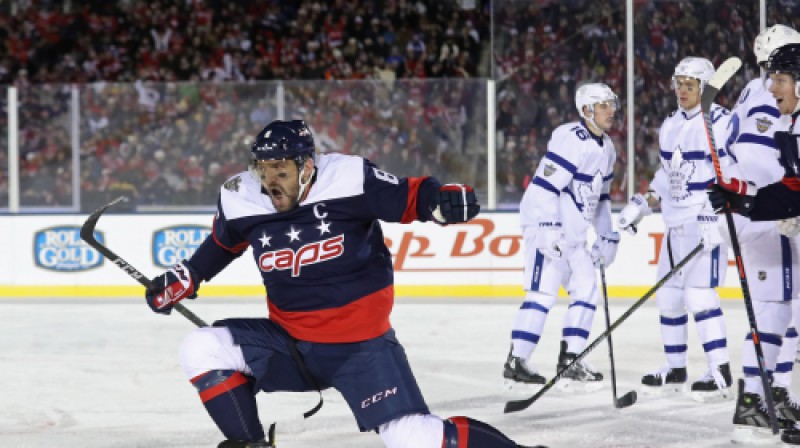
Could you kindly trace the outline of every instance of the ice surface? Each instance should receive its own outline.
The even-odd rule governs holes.
[[[192,386],[183,377],[176,357],[181,338],[194,327],[177,313],[167,317],[152,314],[145,304],[133,299],[41,300],[0,300],[0,447],[187,447],[214,447],[222,438],[204,410]],[[688,395],[666,398],[641,396],[635,405],[621,410],[613,408],[606,342],[601,343],[586,359],[606,375],[604,389],[590,393],[565,393],[554,387],[529,408],[518,413],[502,414],[507,399],[529,397],[533,391],[517,391],[515,395],[502,389],[501,371],[509,346],[510,323],[521,300],[444,300],[400,299],[393,314],[393,323],[432,411],[440,416],[467,415],[493,424],[522,444],[542,444],[553,447],[729,447],[734,401],[708,404],[695,403]],[[323,410],[305,422],[300,415],[317,403],[317,393],[258,395],[264,425],[278,419],[278,448],[375,447],[383,446],[375,433],[360,433],[344,402],[336,391],[326,391]],[[655,303],[646,303],[613,334],[619,395],[639,387],[640,376],[664,364]],[[261,316],[267,311],[262,299],[199,299],[186,305],[208,322],[225,317]],[[534,355],[534,364],[548,378],[554,376],[561,322],[568,300],[561,298],[551,313],[540,345]],[[741,346],[749,325],[741,300],[724,300],[734,377],[741,376]],[[689,371],[690,381],[704,373],[706,366],[692,321],[690,325]],[[611,299],[612,321],[634,302],[629,299]],[[603,307],[599,307],[590,341],[604,330]]]

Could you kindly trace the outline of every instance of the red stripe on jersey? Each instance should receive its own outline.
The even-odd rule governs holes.
[[[343,306],[330,309],[311,311],[284,311],[278,308],[269,300],[268,304],[270,315],[270,319],[280,325],[294,338],[305,341],[327,343],[343,343],[363,341],[380,336],[390,329],[389,315],[392,309],[394,295],[393,286],[391,285]]]
[[[232,248],[225,245],[220,242],[216,235],[216,217],[215,215],[212,225],[212,236],[216,244],[222,248],[232,253],[237,254],[242,252],[248,248],[250,244],[247,240],[241,243],[236,245]]]
[[[795,191],[800,191],[800,179],[796,177],[792,176],[793,177],[785,177],[782,179],[782,183],[786,185],[790,190]]]
[[[247,378],[242,373],[237,371],[224,381],[209,388],[199,392],[200,397],[202,402],[205,403],[220,395],[228,392],[248,382]],[[210,372],[206,372],[191,379],[192,384],[196,383],[199,379],[208,374]]]
[[[408,223],[412,222],[418,218],[417,207],[419,188],[421,184],[428,176],[419,178],[409,177],[407,178],[408,184],[407,206],[401,219],[401,223]]]
[[[469,441],[469,420],[464,417],[451,417],[447,419],[452,422],[456,426],[458,434],[458,448],[467,448]]]

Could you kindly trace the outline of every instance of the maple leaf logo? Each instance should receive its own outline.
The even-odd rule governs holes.
[[[591,182],[581,182],[578,186],[578,201],[583,204],[582,213],[585,220],[589,221],[593,220],[602,190],[603,184],[603,175],[598,171],[593,177]]]
[[[688,160],[684,160],[682,153],[681,147],[677,146],[667,167],[665,167],[668,174],[670,189],[670,195],[674,201],[681,201],[687,198],[690,194],[688,188],[688,184],[695,170],[695,166],[694,162]]]

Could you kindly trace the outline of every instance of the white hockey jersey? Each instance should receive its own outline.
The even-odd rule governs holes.
[[[590,225],[594,225],[596,233],[600,235],[611,232],[610,198],[609,194],[616,154],[612,141],[606,133],[601,137],[594,136],[582,121],[563,124],[553,131],[546,153],[538,165],[534,178],[526,189],[520,205],[521,223],[523,230],[527,227],[538,227],[540,223],[560,223],[568,243],[577,245],[586,242],[586,233]]]
[[[687,112],[679,109],[672,113],[663,123],[659,131],[660,159],[661,164],[650,186],[661,198],[662,216],[667,227],[676,227],[695,220],[701,212],[713,213],[707,197],[706,191],[710,183],[714,181],[715,175],[707,136],[700,107]],[[730,116],[730,111],[716,104],[712,104],[710,112],[714,137],[721,163],[725,157],[724,145],[726,141],[727,134],[726,130]]]
[[[777,108],[774,97],[768,90],[769,80],[757,78],[749,82],[741,94],[732,112],[728,128],[729,134],[725,148],[735,165],[735,169],[725,176],[744,178],[755,183],[758,188],[781,180],[785,172],[779,161],[779,151],[776,147],[773,137],[776,131],[787,131],[791,123],[791,116],[782,116]]]

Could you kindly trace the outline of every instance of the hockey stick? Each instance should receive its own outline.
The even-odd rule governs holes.
[[[81,228],[80,235],[82,239],[130,276],[136,280],[142,285],[148,289],[153,289],[153,285],[149,278],[144,275],[123,259],[95,239],[94,232],[97,222],[103,213],[112,206],[122,201],[127,201],[126,196],[121,196],[113,201],[99,208],[88,217]],[[181,304],[177,303],[172,307],[193,323],[199,327],[207,327],[208,325],[200,318]]]
[[[759,374],[765,392],[764,394],[773,434],[777,434],[779,430],[773,397],[769,392],[771,388],[765,365],[764,357],[758,331],[747,279],[741,255],[741,251],[730,207],[723,207],[725,217],[743,296],[758,366]],[[701,108],[704,120],[704,125],[717,181],[722,184],[723,178],[717,148],[714,137],[710,111],[711,104],[721,88],[738,70],[742,64],[740,58],[732,57],[722,63],[717,69],[703,90],[701,97]]]
[[[608,343],[610,363],[610,367],[612,391],[615,408],[623,408],[633,405],[637,399],[637,391],[631,390],[621,397],[617,398],[616,377],[612,338],[610,332],[610,316],[609,312],[607,288],[604,263],[600,262],[599,268],[601,279],[601,284],[604,302],[605,318],[606,326],[608,334]]]
[[[553,387],[558,380],[576,363],[580,361],[604,339],[633,313],[677,272],[681,269],[698,253],[702,250],[703,244],[700,243],[684,258],[678,263],[662,278],[624,313],[593,341],[567,365],[562,369],[551,379],[535,394],[531,397],[527,399],[510,401],[505,404],[504,413],[514,412],[526,409],[544,394],[548,390]]]

